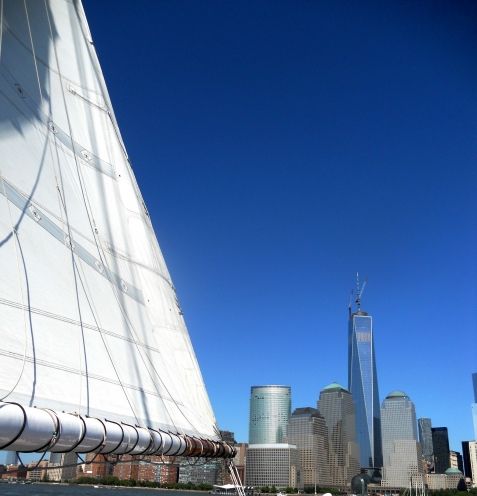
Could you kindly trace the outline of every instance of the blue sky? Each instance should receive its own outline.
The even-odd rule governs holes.
[[[418,416],[431,416],[434,426],[448,425],[452,448],[460,451],[460,441],[473,437],[470,405],[472,401],[471,373],[477,370],[476,260],[477,52],[477,4],[469,2],[429,2],[195,1],[121,2],[84,0],[86,12],[123,136],[176,286],[220,428],[233,430],[240,441],[247,441],[249,386],[272,383],[292,385],[293,407],[315,405],[321,387],[334,380],[347,384],[347,304],[357,270],[369,279],[362,306],[373,315],[381,400],[393,389],[403,389],[415,403]]]

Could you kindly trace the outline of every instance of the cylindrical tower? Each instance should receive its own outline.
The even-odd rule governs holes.
[[[283,443],[287,430],[287,426],[291,411],[291,390],[290,386],[276,385],[267,385],[263,386],[251,386],[250,409],[249,434],[249,444],[270,444]]]

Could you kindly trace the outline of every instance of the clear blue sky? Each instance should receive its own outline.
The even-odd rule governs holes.
[[[347,303],[357,270],[369,279],[362,307],[373,314],[381,400],[393,389],[404,389],[415,403],[418,416],[431,416],[434,426],[448,425],[452,447],[460,451],[460,441],[471,438],[472,372],[477,371],[476,293],[477,9],[476,2],[228,1],[83,1],[123,136],[178,292],[219,426],[236,432],[238,440],[247,441],[249,388],[253,384],[278,383],[292,385],[293,407],[315,405],[321,387],[334,380],[347,384]]]

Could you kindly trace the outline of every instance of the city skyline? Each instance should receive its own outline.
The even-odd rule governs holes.
[[[418,416],[432,418],[434,425],[448,425],[452,449],[459,449],[460,440],[473,438],[471,418],[472,387],[469,381],[475,355],[475,234],[472,229],[475,210],[473,161],[476,123],[474,35],[475,11],[474,7],[378,5],[368,3],[347,7],[316,5],[265,5],[199,7],[185,2],[130,9],[112,9],[109,3],[85,1],[85,7],[124,139],[174,281],[219,425],[236,431],[239,440],[247,438],[249,384],[290,384],[296,406],[313,405],[321,387],[333,380],[346,385],[346,309],[350,278],[358,270],[374,282],[366,291],[375,326],[381,394],[402,388],[415,400]],[[239,374],[227,375],[218,372],[216,349],[227,349],[241,368]],[[436,381],[435,369],[442,363],[461,363],[459,370],[450,369]],[[352,240],[350,236],[353,225],[362,227]]]

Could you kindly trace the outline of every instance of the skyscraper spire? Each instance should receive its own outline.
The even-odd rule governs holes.
[[[367,279],[366,278],[360,287],[359,275],[359,271],[356,274],[356,297],[355,301],[358,313],[361,309],[361,298],[367,283]]]
[[[358,272],[356,278],[356,290],[355,298],[356,308],[354,312],[350,308],[349,315],[348,342],[348,388],[352,395],[356,408],[356,424],[357,438],[360,450],[360,461],[361,467],[380,467],[382,462],[380,409],[374,345],[372,316],[361,310],[361,299],[367,280],[360,284]]]

